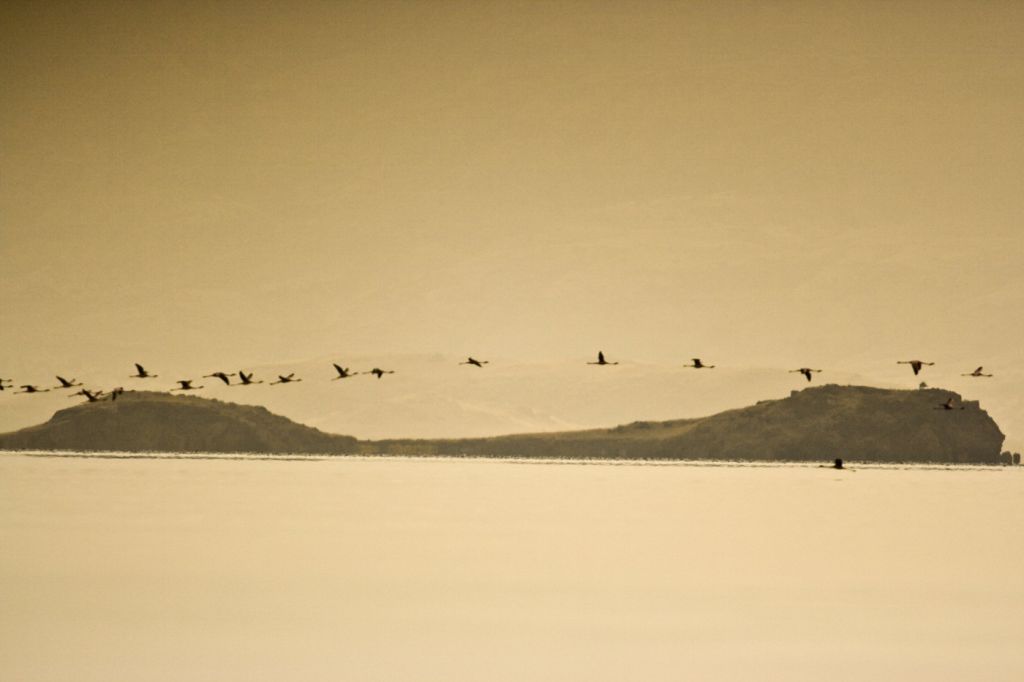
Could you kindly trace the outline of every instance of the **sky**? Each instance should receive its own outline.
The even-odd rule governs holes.
[[[399,358],[410,354],[474,355],[546,367],[590,358],[600,349],[634,363],[671,367],[700,355],[734,368],[822,367],[884,384],[900,359],[933,360],[952,378],[981,364],[994,373],[983,404],[1015,415],[1022,390],[1024,159],[1024,6],[1016,2],[221,2],[11,2],[0,7],[0,306],[0,375],[39,384],[57,372],[111,375],[136,361],[182,370],[303,363],[321,357]]]

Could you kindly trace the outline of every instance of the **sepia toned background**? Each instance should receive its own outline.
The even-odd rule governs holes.
[[[7,2],[0,9],[0,307],[0,377],[51,386],[57,372],[102,386],[127,385],[134,361],[161,374],[152,389],[216,370],[302,371],[300,386],[207,389],[210,396],[253,402],[323,428],[360,436],[465,435],[614,424],[632,419],[693,416],[783,395],[806,384],[788,370],[807,365],[826,370],[814,380],[914,388],[921,379],[983,401],[1019,451],[1024,445],[1022,170],[1024,166],[1024,5],[1016,2],[685,2],[47,3]],[[36,423],[72,403],[61,394],[16,396],[0,395],[0,431]],[[394,376],[330,383],[332,360],[360,370],[390,366]],[[713,374],[680,369],[694,355],[719,365]],[[896,360],[935,360],[918,379]],[[468,355],[492,359],[484,372],[454,364]],[[622,366],[587,368],[599,348]],[[961,378],[980,364],[995,378]]]

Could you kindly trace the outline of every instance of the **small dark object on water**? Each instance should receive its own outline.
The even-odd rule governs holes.
[[[843,460],[837,457],[834,461],[834,465],[833,465],[835,469],[842,469],[844,468],[843,464]]]

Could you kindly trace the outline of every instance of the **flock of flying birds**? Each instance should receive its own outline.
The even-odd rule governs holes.
[[[43,388],[30,384],[21,385],[16,394],[33,394],[78,387],[81,389],[68,397],[83,396],[89,403],[104,400],[116,400],[125,390],[121,386],[108,391],[88,389],[74,378],[69,380],[57,375],[58,385],[51,388]],[[248,386],[265,382],[254,378],[254,373],[240,370],[236,374],[219,371],[202,377],[218,379],[228,386]],[[371,374],[380,379],[387,374],[395,374],[394,370],[386,370],[375,367],[367,372],[354,372],[333,362],[336,373],[332,380],[346,379],[361,374]],[[187,391],[203,389],[203,385],[194,385],[195,379],[178,379],[178,386],[170,391]],[[916,377],[924,366],[931,366],[936,363],[917,360],[897,361],[897,364],[909,364]],[[159,377],[147,371],[142,364],[135,363],[137,373],[128,377],[136,379],[151,379]],[[301,382],[294,372],[286,375],[278,375],[277,379],[268,384],[273,385]],[[809,383],[814,373],[821,373],[821,369],[802,367],[788,372],[802,374]],[[602,351],[598,351],[597,360],[586,364],[602,366],[618,365],[618,362],[609,362]],[[715,369],[715,365],[707,365],[699,358],[693,358],[691,363],[682,366],[697,369]],[[459,365],[470,365],[481,368],[490,362],[469,357]],[[993,377],[985,373],[980,365],[972,372],[960,375],[972,377]],[[0,378],[0,392],[13,388],[13,380]],[[940,407],[946,409],[956,409],[951,399]],[[233,383],[231,378],[238,376],[238,381]],[[927,386],[922,382],[922,389]]]

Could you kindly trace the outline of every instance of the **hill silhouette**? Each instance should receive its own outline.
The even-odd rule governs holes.
[[[844,459],[879,462],[999,463],[1004,434],[977,402],[963,402],[958,394],[940,389],[916,390],[894,390],[863,387],[827,385],[792,392],[789,398],[772,400],[702,418],[655,422],[639,422],[608,429],[519,435],[474,439],[414,440],[378,441],[372,444],[375,452],[419,454],[470,454],[529,457],[699,459],[806,461]],[[940,407],[952,397],[958,409],[948,410]]]
[[[977,402],[961,400],[958,394],[941,389],[895,390],[864,387],[827,385],[794,392],[788,397],[701,418],[627,424],[615,428],[463,439],[414,439],[361,441],[349,436],[329,434],[268,412],[264,407],[241,405],[198,397],[146,392],[127,392],[119,400],[82,404],[56,412],[49,422],[0,436],[0,449],[40,449],[141,451],[355,454],[461,455],[520,457],[780,460],[785,461],[828,461],[835,458],[877,462],[999,463],[1004,434]],[[948,410],[941,406],[952,398],[956,409]]]
[[[188,395],[174,395],[158,392],[128,391],[115,400],[80,404],[57,412],[45,423],[0,436],[0,449],[38,449],[104,451],[303,453],[343,454],[358,451],[358,440],[349,436],[329,434],[274,414],[260,406],[242,405]]]

